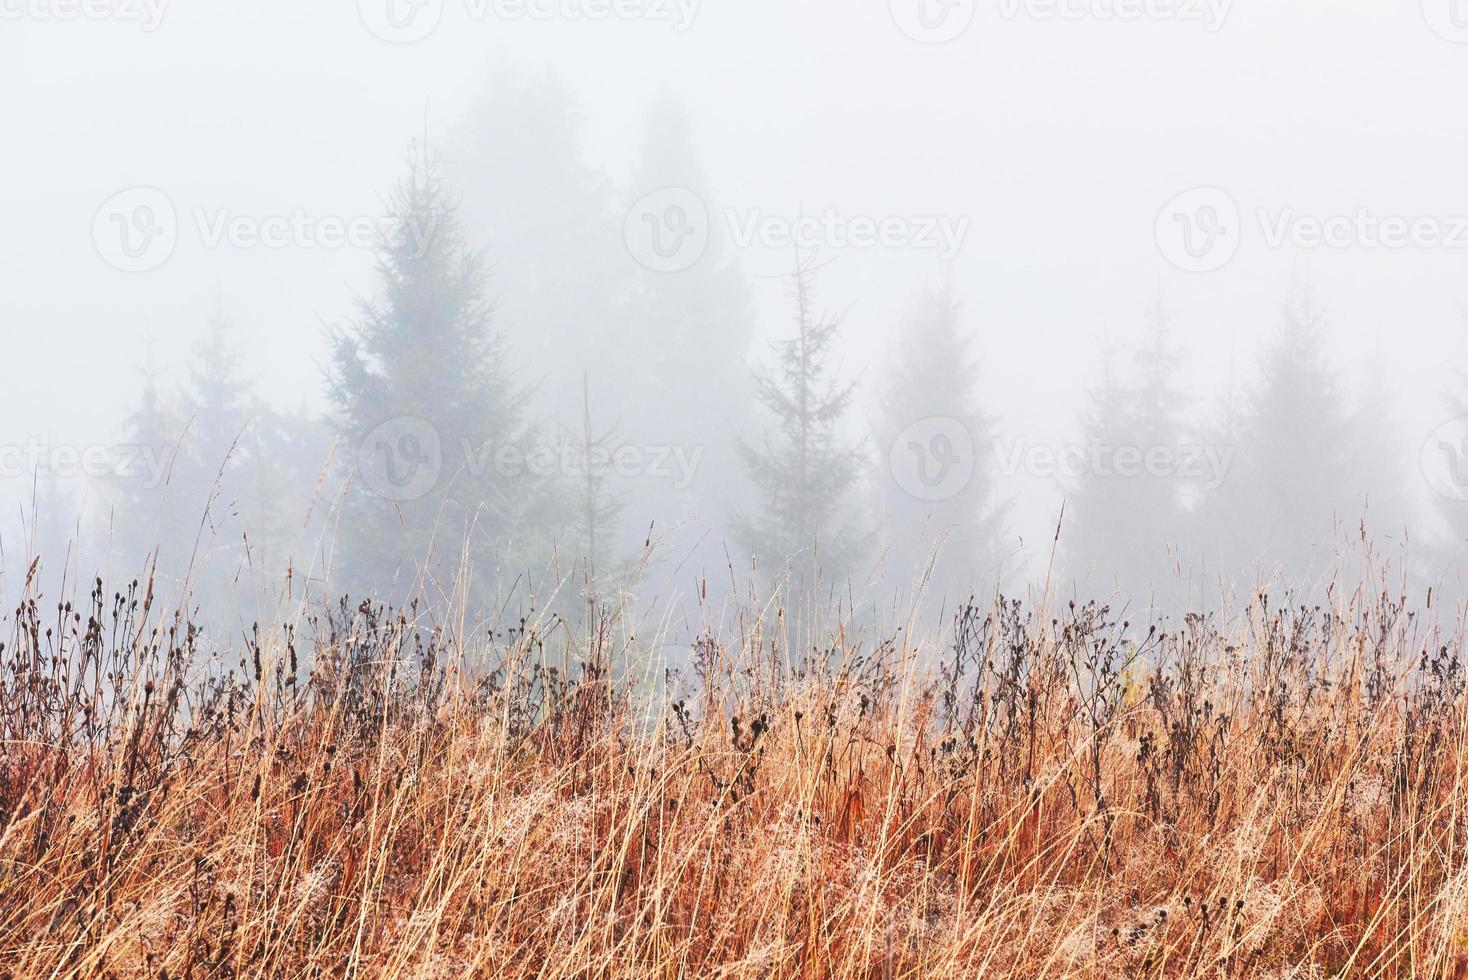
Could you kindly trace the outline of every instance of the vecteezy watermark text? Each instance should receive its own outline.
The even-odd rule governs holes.
[[[34,438],[22,443],[0,445],[0,479],[40,479],[44,480],[115,479],[136,481],[142,489],[157,489],[166,477],[173,454],[170,447],[133,444],[57,444]]]
[[[471,22],[493,21],[499,23],[538,22],[650,22],[670,25],[675,33],[683,33],[692,27],[702,0],[456,0],[455,4]],[[366,28],[379,39],[393,44],[409,44],[424,40],[436,31],[442,22],[447,4],[444,0],[358,0],[359,17]]]
[[[1311,214],[1290,207],[1255,209],[1251,216],[1266,249],[1331,250],[1468,250],[1468,215],[1443,214],[1415,215],[1386,214],[1359,207],[1351,213]],[[1249,226],[1234,196],[1217,187],[1198,187],[1175,196],[1161,211],[1155,225],[1156,242],[1162,255],[1175,266],[1188,272],[1210,272],[1223,268],[1237,255]]]
[[[1115,445],[1088,443],[1053,446],[1040,444],[1032,445],[1022,439],[1009,442],[996,438],[994,448],[1000,474],[1007,478],[1023,474],[1045,479],[1079,479],[1085,477],[1133,479],[1147,478],[1198,481],[1206,490],[1215,490],[1224,484],[1236,454],[1236,448],[1197,444]]]
[[[802,249],[914,249],[936,251],[943,262],[955,258],[969,230],[970,222],[966,216],[930,215],[890,215],[882,217],[843,214],[831,208],[818,215],[783,216],[767,214],[759,209],[744,211],[729,208],[724,214],[735,246],[742,249],[757,245],[772,249],[795,247]]]
[[[465,437],[446,443],[432,422],[419,417],[398,417],[378,426],[357,445],[357,470],[369,492],[389,500],[407,502],[427,496],[446,479],[482,480],[490,477],[513,480],[524,478],[581,480],[587,477],[662,480],[683,491],[692,485],[703,458],[703,447],[630,444],[588,447],[566,442],[536,446],[476,442]]]
[[[167,11],[170,0],[0,0],[0,21],[18,22],[27,20],[39,22],[112,21],[137,24],[144,33],[151,33],[159,28]]]
[[[1004,21],[1029,20],[1039,22],[1169,22],[1201,25],[1206,32],[1216,32],[1225,26],[1234,0],[997,0],[997,15]],[[977,0],[889,0],[892,19],[899,29],[910,38],[928,44],[942,44],[962,36],[974,23]]]
[[[1290,246],[1302,249],[1333,248],[1391,249],[1468,249],[1468,215],[1413,216],[1378,215],[1362,209],[1351,215],[1318,216],[1299,213],[1289,207],[1275,211],[1260,208],[1257,213],[1266,245],[1271,248]]]
[[[1216,32],[1225,26],[1233,0],[997,0],[1000,16],[1007,20],[1028,19],[1040,21],[1159,22],[1199,23],[1208,32]]]
[[[742,250],[760,247],[776,251],[794,246],[802,250],[837,251],[848,249],[914,249],[934,252],[945,262],[958,256],[972,224],[967,216],[934,214],[882,215],[849,214],[830,207],[817,214],[782,215],[755,208],[727,208],[715,218],[699,193],[684,187],[667,187],[642,197],[630,207],[624,222],[624,239],[630,255],[647,269],[659,272],[679,272],[695,266],[707,251],[715,231],[722,225],[734,247]]]
[[[170,196],[157,188],[144,186],[123,190],[105,201],[94,216],[92,230],[93,243],[104,261],[123,272],[145,272],[161,267],[172,255],[184,230],[190,230],[203,248],[266,249],[375,249],[406,228],[416,257],[427,254],[435,228],[418,226],[410,215],[405,219],[380,215],[343,215],[318,213],[299,206],[272,213],[248,213],[221,207],[197,207],[187,210],[183,221]]]
[[[1047,480],[1077,480],[1085,478],[1174,480],[1196,484],[1207,490],[1216,490],[1227,479],[1237,448],[1200,444],[1113,445],[1097,442],[1050,445],[998,438],[992,441],[993,466],[982,466],[984,471],[1005,479],[1024,475]],[[889,448],[889,464],[896,486],[917,500],[936,503],[957,498],[971,485],[982,461],[970,428],[953,417],[935,416],[919,420],[894,437]],[[1463,446],[1468,450],[1468,422]]]

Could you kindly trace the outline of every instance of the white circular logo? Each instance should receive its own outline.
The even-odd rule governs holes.
[[[1422,13],[1429,27],[1440,37],[1455,44],[1468,44],[1468,0],[1422,0]]]
[[[358,0],[358,10],[360,19],[370,32],[381,40],[396,44],[409,44],[423,40],[437,28],[443,13],[443,0]]]
[[[706,205],[698,194],[688,188],[668,187],[651,193],[637,201],[628,212],[624,224],[624,237],[629,252],[638,263],[651,271],[668,273],[688,270],[701,259],[710,242],[710,219]]]
[[[890,0],[891,14],[895,23],[907,36],[922,43],[939,44],[954,40],[966,32],[973,22],[976,11],[975,0]]]
[[[1468,502],[1468,418],[1458,418],[1444,424],[1431,434],[1422,448],[1421,458],[1424,475],[1432,489],[1445,498]]]
[[[134,187],[117,193],[106,201],[95,214],[92,229],[93,242],[100,256],[111,266],[125,272],[146,272],[162,266],[172,255],[178,240],[178,223],[174,206],[166,194],[154,187]]]
[[[963,423],[951,417],[929,417],[909,426],[894,441],[890,449],[889,460],[892,474],[899,487],[916,499],[931,502],[950,500],[962,493],[970,484],[976,468],[976,456],[971,432]]]
[[[435,427],[425,419],[414,417],[401,417],[390,420],[372,431],[360,444],[357,451],[357,468],[367,489],[383,499],[402,502],[420,499],[434,489],[442,475],[443,459],[441,439]]]
[[[1241,243],[1242,229],[1239,207],[1230,194],[1216,187],[1200,187],[1178,194],[1163,208],[1157,219],[1155,229],[1157,244],[1164,258],[1180,269],[1190,272],[1210,272],[1220,269],[1233,259]]]

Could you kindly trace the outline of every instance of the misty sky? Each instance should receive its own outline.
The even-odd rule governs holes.
[[[1159,300],[1169,313],[1187,385],[1204,410],[1247,377],[1293,283],[1308,282],[1328,312],[1330,355],[1352,380],[1368,369],[1389,377],[1409,457],[1449,415],[1441,394],[1468,357],[1464,312],[1468,299],[1468,133],[1459,110],[1468,70],[1467,15],[1453,1],[1168,3],[963,1],[946,13],[958,36],[943,44],[920,43],[901,29],[917,22],[904,0],[728,0],[640,5],[647,17],[569,18],[570,0],[538,6],[545,18],[444,0],[435,30],[417,43],[387,43],[369,29],[388,0],[240,4],[99,0],[78,18],[56,0],[0,0],[0,124],[7,153],[0,188],[0,325],[6,382],[0,389],[0,441],[107,442],[134,401],[147,338],[162,369],[176,371],[219,296],[247,346],[245,367],[272,403],[321,411],[325,325],[342,321],[372,285],[370,249],[293,243],[284,248],[210,246],[195,220],[302,213],[345,220],[380,215],[414,135],[442,141],[496,77],[559,77],[580,107],[588,164],[609,176],[627,201],[655,189],[629,186],[649,107],[664,93],[685,104],[720,208],[758,217],[834,212],[848,218],[945,216],[967,230],[951,263],[931,248],[827,247],[821,294],[832,308],[850,307],[844,360],[852,374],[874,369],[903,315],[923,290],[951,277],[986,367],[985,402],[1009,438],[1050,445],[1074,437],[1083,392],[1097,381],[1102,347],[1134,342]],[[93,222],[104,201],[136,185],[162,189],[180,213],[178,246],[161,268],[132,274],[109,267],[94,244]],[[1183,272],[1159,248],[1159,214],[1177,194],[1202,185],[1220,188],[1238,205],[1242,230],[1235,257],[1214,272]],[[1429,220],[1444,229],[1448,244],[1371,248],[1356,229],[1343,247],[1270,242],[1289,215],[1327,219],[1364,213],[1375,219]],[[789,251],[755,244],[738,252],[767,332],[785,328],[788,316],[776,275],[789,270]],[[1018,534],[1044,536],[1062,497],[1052,481],[1008,480]],[[0,492],[10,514],[30,489],[13,479]],[[1117,17],[1140,8],[1163,16]]]

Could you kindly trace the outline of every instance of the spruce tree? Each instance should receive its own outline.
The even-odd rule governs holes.
[[[585,563],[585,579],[593,592],[614,573],[616,536],[625,502],[609,493],[607,487],[610,462],[620,445],[615,427],[599,432],[593,425],[589,378],[584,378],[582,424],[578,433],[566,433],[566,441],[574,447],[579,462],[574,491],[576,540]]]
[[[178,514],[175,548],[192,567],[192,589],[209,606],[235,600],[225,590],[225,583],[234,576],[244,558],[244,530],[256,515],[243,509],[252,481],[252,472],[259,464],[249,432],[256,408],[251,383],[241,373],[242,349],[234,338],[234,326],[219,303],[192,351],[182,409],[188,418],[170,495]]]
[[[241,481],[239,506],[248,517],[243,530],[244,557],[255,578],[256,590],[262,599],[291,598],[286,592],[299,559],[308,558],[316,530],[313,519],[320,516],[315,497],[323,467],[330,455],[330,439],[318,416],[309,415],[303,410],[291,413],[274,410],[263,404],[255,405],[244,448],[252,466]]]
[[[84,547],[87,543],[80,530],[82,508],[80,500],[72,485],[53,472],[33,479],[28,520],[27,563],[40,559],[38,573],[42,591],[64,594],[63,586],[80,580]]]
[[[1195,473],[1183,471],[1183,462],[1204,463],[1190,456],[1183,412],[1187,401],[1177,380],[1178,355],[1168,336],[1166,315],[1158,306],[1145,342],[1132,352],[1129,377],[1115,370],[1110,352],[1103,354],[1103,383],[1090,392],[1083,420],[1083,448],[1087,467],[1068,494],[1061,546],[1070,579],[1082,591],[1100,590],[1143,605],[1170,588],[1170,556],[1182,545],[1185,532],[1185,500]]]
[[[114,573],[120,578],[145,575],[161,555],[175,574],[182,565],[176,516],[172,512],[173,498],[170,489],[183,422],[175,409],[165,400],[150,344],[144,364],[139,369],[142,383],[137,406],[126,418],[119,438],[124,453],[110,482],[104,525],[111,544],[110,557]]]
[[[527,395],[507,364],[505,337],[496,329],[485,254],[471,247],[433,158],[417,157],[393,198],[389,233],[380,248],[377,269],[381,298],[361,303],[356,322],[334,334],[327,389],[347,445],[353,473],[336,554],[336,580],[363,590],[415,589],[421,572],[444,589],[465,587],[458,573],[469,572],[472,595],[482,597],[521,574],[545,570],[565,510],[554,465],[535,451],[524,405]]]
[[[715,607],[725,598],[720,589],[727,577],[711,573],[727,560],[721,531],[708,532],[737,496],[743,479],[738,434],[748,430],[754,399],[747,366],[756,329],[751,294],[720,213],[718,196],[698,154],[692,122],[683,106],[665,93],[649,112],[640,154],[620,217],[628,217],[636,201],[649,194],[671,192],[686,205],[696,230],[707,233],[695,262],[675,272],[653,271],[635,264],[623,245],[628,287],[613,317],[620,330],[616,343],[602,345],[600,367],[592,376],[628,442],[681,454],[678,478],[669,472],[616,485],[628,501],[622,546],[625,553],[641,552],[651,527],[654,542],[675,542],[676,568],[655,565],[648,573],[659,593],[685,587],[689,578],[700,578],[699,590]],[[666,214],[636,214],[630,220],[664,219]]]
[[[1363,381],[1355,393],[1347,424],[1351,435],[1347,489],[1355,492],[1342,502],[1349,509],[1340,515],[1344,522],[1360,517],[1364,520],[1368,538],[1386,558],[1402,560],[1412,518],[1408,477],[1420,463],[1409,443],[1402,438],[1398,410],[1398,396],[1379,351],[1363,365]]]
[[[1210,551],[1220,559],[1219,573],[1230,577],[1253,568],[1279,570],[1287,582],[1301,583],[1332,574],[1334,549],[1341,528],[1355,528],[1364,514],[1368,493],[1353,465],[1356,441],[1338,373],[1326,357],[1322,342],[1325,317],[1307,293],[1298,292],[1284,308],[1282,326],[1261,361],[1259,380],[1233,424],[1238,447],[1235,462],[1222,486],[1205,502],[1201,523],[1212,539]]]
[[[991,447],[995,437],[995,421],[979,406],[980,364],[961,328],[961,306],[947,287],[942,293],[926,296],[903,328],[890,358],[878,409],[877,433],[882,452],[877,471],[883,556],[888,569],[906,584],[926,580],[928,596],[954,604],[998,583],[1002,553],[1003,510],[998,501]],[[910,483],[914,473],[927,474],[946,483],[916,494]],[[923,469],[936,461],[962,470]],[[955,457],[941,462],[934,458],[941,450]],[[929,443],[946,439],[940,447]]]
[[[1462,567],[1464,551],[1468,546],[1468,424],[1460,420],[1468,419],[1468,369],[1457,372],[1457,384],[1448,392],[1445,403],[1444,425],[1430,433],[1420,462],[1431,479],[1437,511],[1444,528],[1436,560],[1443,569],[1453,572],[1455,578],[1461,579],[1468,570]]]
[[[864,537],[858,529],[858,504],[852,496],[866,458],[864,448],[845,442],[839,428],[853,400],[857,385],[839,380],[832,358],[841,318],[815,314],[814,280],[817,270],[812,259],[797,255],[794,272],[788,277],[788,292],[795,309],[795,335],[772,344],[776,362],[754,374],[757,403],[772,417],[779,435],[757,445],[742,441],[738,447],[750,479],[762,499],[762,512],[755,517],[735,516],[735,532],[748,551],[766,566],[787,564],[797,584],[812,590],[819,580],[840,584],[859,556]]]
[[[186,400],[187,410],[191,416],[191,432],[184,448],[202,468],[241,467],[243,459],[236,454],[242,434],[251,420],[254,397],[250,381],[242,375],[240,368],[244,348],[235,340],[234,324],[225,316],[221,301],[217,301],[216,309],[194,349],[189,368],[189,386]]]
[[[527,78],[510,69],[495,72],[483,92],[472,100],[443,160],[442,177],[456,189],[457,214],[470,241],[493,242],[497,318],[504,323],[534,327],[516,340],[516,353],[542,364],[535,396],[542,411],[569,421],[580,415],[580,377],[589,369],[599,394],[611,381],[600,376],[610,349],[623,339],[623,327],[610,316],[627,282],[621,224],[608,180],[585,162],[581,116],[566,85],[551,74]]]

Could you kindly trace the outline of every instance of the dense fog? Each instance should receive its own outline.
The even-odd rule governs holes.
[[[1372,578],[1457,600],[1468,524],[1468,131],[1456,110],[1468,76],[1468,10],[1460,0],[1317,4],[1247,0],[379,0],[231,5],[163,0],[0,0],[0,121],[6,138],[0,298],[0,540],[4,599],[154,576],[157,592],[237,628],[346,594],[455,607],[477,622],[615,596],[682,643],[720,611],[781,589],[826,608],[947,611],[970,596],[1096,597],[1119,609],[1212,609],[1262,585],[1303,595]]]

